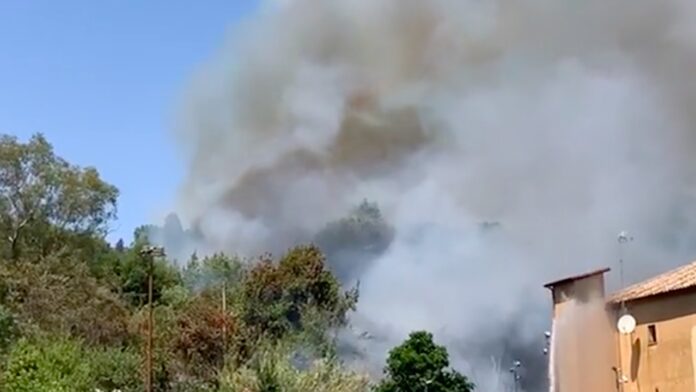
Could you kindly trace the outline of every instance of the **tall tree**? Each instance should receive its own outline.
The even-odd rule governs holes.
[[[325,267],[325,257],[316,246],[298,246],[288,251],[277,263],[266,257],[256,264],[245,277],[241,287],[243,302],[242,319],[249,325],[262,331],[273,338],[279,338],[289,332],[308,328],[309,321],[320,324],[325,327],[341,326],[346,323],[347,313],[355,309],[358,298],[356,290],[342,292],[338,281]]]
[[[346,217],[329,223],[316,235],[314,240],[326,254],[328,263],[332,271],[342,283],[349,284],[361,277],[365,270],[369,268],[373,260],[382,255],[392,242],[394,235],[394,230],[384,219],[377,204],[365,200],[360,204],[352,209]]]
[[[206,289],[219,289],[223,284],[230,288],[237,285],[241,280],[243,273],[243,263],[239,258],[228,256],[222,253],[217,253],[210,256],[206,256],[201,261],[194,252],[187,264],[182,271],[183,280],[187,288],[192,291],[197,292]]]
[[[27,143],[21,143],[15,136],[4,135],[0,136],[0,230],[4,239],[2,249],[5,257],[16,260],[24,249],[31,247],[45,254],[61,244],[61,237],[66,233],[82,235],[105,235],[109,221],[115,218],[118,190],[101,179],[96,169],[90,167],[84,168],[73,165],[56,155],[51,144],[40,134],[35,134]]]
[[[453,370],[449,369],[449,356],[445,347],[435,344],[432,333],[424,331],[418,331],[410,334],[409,338],[403,343],[390,351],[385,370],[386,378],[375,388],[375,392],[470,392],[474,390],[474,385],[464,376]]]

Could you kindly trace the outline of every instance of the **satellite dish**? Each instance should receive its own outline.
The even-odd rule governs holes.
[[[635,331],[636,325],[636,321],[634,317],[629,314],[625,314],[618,320],[617,327],[621,334],[630,334]]]

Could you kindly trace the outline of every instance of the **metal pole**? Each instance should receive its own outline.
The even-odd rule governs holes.
[[[145,259],[148,264],[148,330],[146,354],[146,392],[153,392],[154,379],[153,372],[153,347],[154,325],[153,300],[153,286],[154,264],[154,256],[164,256],[164,252],[163,248],[153,247],[149,246],[144,248],[140,251],[140,255]]]
[[[629,235],[626,231],[621,231],[618,236],[619,250],[620,288],[622,289],[625,287],[624,274],[624,248],[625,244],[633,241],[633,237]],[[621,301],[621,312],[625,314],[626,310],[625,301]]]
[[[148,333],[147,356],[147,392],[152,392],[153,390],[153,339],[154,322],[152,301],[153,293],[153,280],[154,258],[151,253],[148,258],[149,260],[148,285],[148,304],[149,312]]]
[[[227,332],[226,323],[227,319],[226,306],[226,283],[227,282],[223,281],[222,290],[222,314],[223,318],[222,323],[222,331],[223,353],[223,365],[225,361],[226,347],[226,338]]]

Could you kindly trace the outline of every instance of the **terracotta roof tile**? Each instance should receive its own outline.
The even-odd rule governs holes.
[[[656,295],[663,294],[692,287],[696,287],[696,261],[639,283],[630,286],[614,294],[609,298],[609,302],[616,303],[634,300]]]

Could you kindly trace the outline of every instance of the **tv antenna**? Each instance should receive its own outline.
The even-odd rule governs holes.
[[[619,234],[617,239],[619,244],[619,256],[620,278],[620,283],[622,290],[624,287],[624,252],[623,250],[626,244],[633,241],[635,239],[625,231],[621,231]]]
[[[621,312],[622,314],[617,323],[617,330],[623,335],[630,335],[635,331],[636,325],[636,321],[634,317],[627,312],[624,299],[621,302]],[[624,246],[635,239],[625,231],[621,231],[618,236],[619,249],[620,281],[621,289],[625,288],[624,273],[624,252],[623,250]]]

